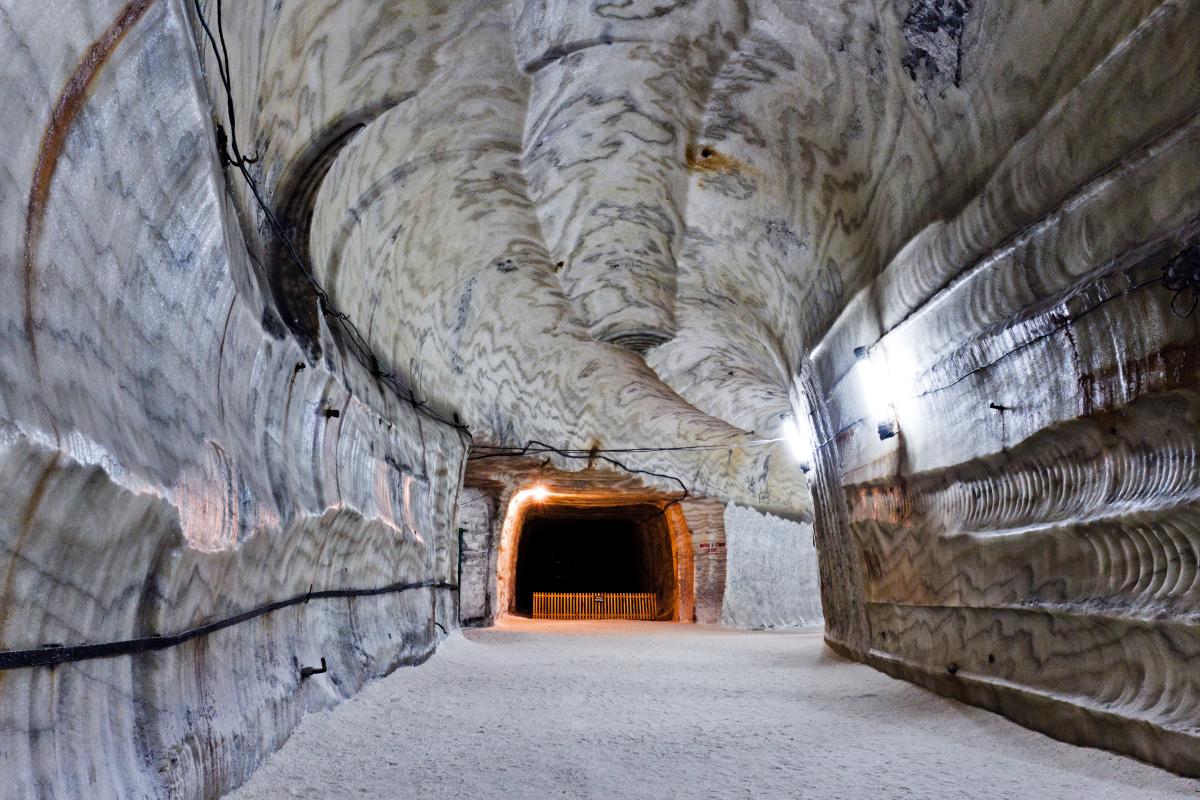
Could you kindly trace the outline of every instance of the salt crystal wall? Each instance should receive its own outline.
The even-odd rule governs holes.
[[[820,502],[818,541],[844,536],[857,557],[863,596],[861,638],[839,637],[838,648],[895,675],[994,710],[1067,741],[1113,748],[1189,774],[1200,774],[1197,719],[1196,553],[1198,318],[1164,283],[1164,271],[1197,268],[1199,62],[1193,44],[1200,36],[1200,5],[1185,2],[1063,4],[968,3],[955,75],[923,56],[930,42],[908,34],[899,48],[920,58],[909,74],[911,105],[896,113],[923,134],[875,141],[875,153],[893,168],[863,172],[888,198],[865,206],[864,221],[884,213],[905,225],[868,222],[876,245],[905,230],[903,239],[865,256],[883,256],[878,274],[848,302],[812,353],[815,387],[808,392],[835,454],[817,461],[827,469],[836,457],[844,503]],[[880,394],[899,435],[882,440],[876,431]],[[857,346],[871,346],[866,363],[855,356]]]
[[[800,524],[731,504],[724,511],[724,536],[726,544],[726,576],[720,621],[724,624],[740,628],[783,628],[821,625],[823,621],[820,599],[818,563],[811,524]]]
[[[192,26],[183,3],[163,0],[124,7],[114,3],[7,3],[0,17],[6,147],[0,177],[0,452],[0,650],[112,642],[177,633],[308,592],[454,581],[452,523],[466,442],[457,430],[422,416],[379,383],[324,331],[320,357],[263,320],[274,311],[261,290],[217,156]],[[0,797],[214,797],[233,787],[282,743],[304,712],[328,707],[396,666],[426,659],[456,612],[449,589],[424,588],[351,598],[312,599],[161,651],[0,672]],[[299,669],[325,658],[328,674],[302,681]]]
[[[650,3],[342,1],[224,4],[234,120],[195,9],[185,0],[10,0],[0,6],[6,145],[0,163],[0,563],[4,573],[0,642],[7,651],[173,633],[311,590],[457,580],[458,530],[486,524],[457,509],[469,443],[479,444],[625,450],[640,491],[732,502],[814,528],[827,640],[844,654],[1068,740],[1113,749],[1197,775],[1196,592],[1197,315],[1163,283],[1164,271],[1194,271],[1200,199],[1200,6],[1190,0],[902,0],[884,5],[713,0]],[[399,664],[423,659],[458,612],[454,590],[426,588],[360,597],[313,599],[159,652],[0,673],[0,768],[16,796],[212,796],[240,782],[310,708],[324,707]],[[234,130],[262,195],[334,306],[356,322],[363,347],[318,302],[246,185],[218,156]],[[696,522],[697,616],[717,614],[713,577],[736,567],[730,542]],[[546,454],[510,474],[579,470],[581,483],[612,481],[613,466]],[[808,476],[780,439],[791,417],[812,435]],[[324,655],[329,674],[300,679]]]

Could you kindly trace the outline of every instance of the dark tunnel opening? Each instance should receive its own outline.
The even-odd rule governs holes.
[[[655,508],[569,509],[549,507],[529,514],[524,521],[518,541],[512,611],[523,616],[533,614],[533,592],[576,593],[654,593],[657,619],[669,619],[674,615],[677,591],[670,531],[665,519]]]

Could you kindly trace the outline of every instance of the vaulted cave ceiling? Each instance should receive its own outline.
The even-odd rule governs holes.
[[[848,369],[854,346],[870,345],[972,265],[1024,229],[1183,104],[1105,104],[1113,81],[1151,88],[1173,77],[1160,63],[1128,58],[1118,45],[1139,27],[1169,48],[1185,28],[1149,24],[1153,0],[1093,2],[662,2],[403,3],[238,4],[225,10],[239,135],[262,160],[253,166],[335,305],[354,319],[377,355],[408,378],[418,395],[460,415],[481,443],[605,448],[717,444],[778,437],[782,420],[803,410],[798,377],[832,329],[835,342],[816,363],[827,383]],[[648,456],[645,462],[716,493],[801,512],[804,481],[779,447]],[[1072,255],[1065,246],[1029,271],[1029,291],[1049,296],[1071,284]],[[1014,312],[995,300],[955,312],[944,328],[978,328]],[[910,343],[911,372],[934,365],[949,346],[933,337]],[[1129,123],[1082,142],[1069,136],[1100,112]],[[267,242],[259,257],[280,259]]]
[[[826,642],[840,653],[1072,742],[1102,746],[1197,775],[1200,507],[1200,1],[1196,0],[114,0],[0,1],[6,146],[0,157],[0,602],[0,726],[29,741],[0,749],[0,769],[19,795],[217,796],[241,782],[302,716],[433,650],[446,627],[508,608],[502,565],[535,490],[590,511],[619,502],[662,509],[682,550],[706,548],[679,572],[753,596],[799,580],[778,567],[784,539],[817,554]],[[725,550],[725,522],[756,511],[778,513],[756,552]],[[476,542],[478,616],[462,618],[465,540]],[[339,683],[314,683],[299,670],[328,660]],[[783,440],[807,434],[800,459]]]

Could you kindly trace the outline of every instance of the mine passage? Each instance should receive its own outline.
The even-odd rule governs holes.
[[[653,593],[656,619],[669,619],[675,611],[676,593],[672,548],[667,526],[660,513],[635,508],[606,510],[548,510],[530,515],[524,522],[518,543],[515,582],[514,612],[524,616],[533,613],[533,593]]]

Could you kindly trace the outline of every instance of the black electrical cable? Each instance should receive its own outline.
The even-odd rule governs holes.
[[[218,137],[223,162],[237,169],[245,181],[260,209],[302,276],[316,294],[320,310],[325,317],[336,319],[348,338],[348,343],[362,364],[419,412],[434,420],[464,432],[470,437],[469,426],[446,418],[428,408],[427,401],[418,399],[395,373],[382,368],[378,358],[361,332],[348,315],[335,307],[327,293],[307,267],[302,257],[263,197],[256,181],[249,171],[249,166],[257,162],[261,156],[248,157],[242,153],[238,139],[228,51],[223,28],[222,0],[216,0],[217,18],[217,30],[215,36],[201,8],[200,0],[193,0],[195,11],[215,58],[219,77],[225,94],[229,128],[228,137],[220,133]]]
[[[1165,288],[1174,292],[1170,306],[1173,313],[1180,318],[1188,317],[1195,311],[1200,300],[1200,243],[1195,243],[1181,251],[1168,261],[1163,270],[1162,280]],[[1190,302],[1182,312],[1176,304],[1185,294],[1190,297]]]
[[[227,138],[224,134],[218,136],[222,161],[237,169],[246,183],[256,203],[276,235],[285,247],[291,260],[317,296],[320,309],[325,316],[336,319],[349,338],[349,343],[361,362],[417,410],[435,420],[464,432],[471,438],[469,427],[457,421],[448,420],[427,407],[427,401],[419,400],[405,385],[395,373],[382,369],[368,342],[347,314],[337,309],[319,282],[307,267],[302,256],[265,200],[249,166],[257,162],[261,156],[248,157],[242,152],[237,135],[236,115],[228,50],[223,27],[223,0],[216,0],[217,22],[215,35],[201,8],[201,0],[193,0],[195,11],[215,59],[219,78],[225,94],[226,110],[230,129]],[[603,454],[608,453],[639,453],[726,449],[774,443],[779,439],[724,444],[626,448],[607,450],[576,450],[556,448],[540,443],[531,442],[524,448],[481,446],[474,448],[488,451],[469,459],[531,454],[530,447],[536,444],[544,449],[533,452],[552,452],[567,458],[598,458],[630,473],[657,477],[677,482],[683,490],[681,497],[668,503],[664,509],[689,496],[686,484],[676,476],[635,469]]]
[[[586,451],[561,449],[536,440],[530,440],[524,447],[504,452],[494,452],[468,457],[468,460],[479,460],[496,457],[515,457],[548,453],[553,453],[569,459],[597,459],[613,465],[632,474],[639,474],[673,481],[679,484],[682,491],[680,496],[671,500],[662,507],[661,512],[665,513],[667,509],[691,496],[687,486],[682,479],[674,475],[655,472],[631,467],[597,450]]]
[[[311,591],[287,599],[266,604],[244,612],[174,634],[158,635],[104,643],[67,646],[49,645],[27,650],[0,651],[0,670],[48,666],[93,659],[116,657],[166,649],[284,608],[318,599],[362,597],[396,593],[422,588],[439,589],[458,589],[458,584],[427,580],[418,582],[398,583],[376,588],[357,588]]]
[[[657,447],[604,448],[591,449],[575,448],[556,448],[547,452],[569,453],[573,455],[586,456],[591,454],[630,453],[645,453],[741,449],[783,442],[784,438],[773,438],[739,442],[703,445],[688,445]],[[530,452],[528,448],[520,448],[513,446],[474,445],[473,450],[483,452],[474,459],[512,455],[524,455]]]

